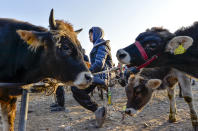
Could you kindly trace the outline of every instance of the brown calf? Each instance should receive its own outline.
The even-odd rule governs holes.
[[[170,107],[169,122],[175,122],[176,120],[176,113],[175,92],[175,88],[178,81],[181,84],[182,94],[189,107],[190,111],[191,118],[192,124],[195,130],[198,130],[198,123],[197,114],[194,108],[192,94],[190,83],[190,79],[183,73],[175,69],[165,68],[146,68],[141,70],[138,74],[134,76],[134,75],[130,77],[128,82],[129,82],[126,88],[127,102],[127,104],[126,113],[130,115],[134,115],[141,111],[141,110],[151,99],[153,91],[159,87],[160,86],[164,86],[168,87],[167,89],[168,93],[168,97],[170,101]]]

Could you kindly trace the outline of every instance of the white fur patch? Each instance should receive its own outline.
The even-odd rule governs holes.
[[[123,54],[127,55],[122,59],[121,60],[118,55],[117,53],[117,58],[121,63],[126,64],[130,64],[130,60],[131,60],[130,56],[127,52],[122,49],[118,50],[120,55]]]
[[[83,89],[87,87],[91,84],[93,77],[91,73],[89,72],[82,72],[76,77],[78,78],[74,81],[74,85],[78,87],[79,89]],[[87,80],[86,77],[86,75],[91,78],[91,80]]]

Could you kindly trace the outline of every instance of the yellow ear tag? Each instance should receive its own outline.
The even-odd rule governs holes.
[[[174,51],[174,55],[176,55],[185,53],[186,49],[181,45],[179,45]]]
[[[26,42],[30,45],[33,43],[33,39],[30,39]]]
[[[123,106],[123,111],[126,111],[126,106]]]

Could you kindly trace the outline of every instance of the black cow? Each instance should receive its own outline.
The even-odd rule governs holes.
[[[171,33],[166,29],[155,27],[148,29],[137,37],[135,43],[117,51],[116,55],[119,61],[122,63],[138,67],[138,69],[144,67],[153,67],[170,68],[174,68],[186,73],[197,78],[198,78],[198,69],[197,71],[198,63],[198,58],[197,60],[198,52],[198,24],[196,21],[192,26],[184,28],[184,27],[178,30],[174,33]],[[186,96],[186,100],[188,103],[192,103],[192,98],[191,96],[187,94]],[[197,117],[191,116],[194,121],[193,126],[197,128]],[[192,113],[195,114],[197,113]]]
[[[86,88],[90,84],[92,80],[92,76],[83,60],[82,49],[80,43],[77,38],[77,34],[79,31],[74,31],[72,26],[68,23],[63,21],[58,20],[54,20],[53,11],[52,8],[49,19],[49,23],[50,31],[42,27],[33,25],[29,23],[16,20],[12,19],[2,18],[0,20],[0,82],[26,83],[30,83],[37,82],[47,77],[51,77],[69,85],[74,85],[82,89]],[[4,126],[5,131],[9,130],[10,131],[14,130],[14,122],[16,109],[16,105],[17,95],[21,95],[22,91],[21,89],[6,89],[0,88],[0,101],[2,110],[2,114]]]
[[[135,43],[117,51],[117,57],[120,62],[125,64],[129,64],[133,66],[139,66],[146,62],[146,61],[150,60],[154,57],[159,57],[155,60],[151,63],[148,67],[163,67],[161,66],[169,67],[173,67],[177,69],[195,77],[198,78],[198,69],[197,71],[198,63],[198,58],[197,60],[198,54],[198,22],[195,22],[192,26],[184,28],[184,27],[178,30],[174,33],[170,33],[168,30],[160,28],[154,27],[150,29],[148,29],[137,37]]]

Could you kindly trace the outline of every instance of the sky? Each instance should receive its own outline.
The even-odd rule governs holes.
[[[82,46],[86,51],[86,53],[88,56],[93,46],[93,45],[89,40],[88,33],[89,29],[93,26],[98,26],[104,29],[105,35],[105,40],[110,40],[110,44],[112,49],[113,62],[117,65],[116,52],[117,50],[126,46],[133,43],[138,34],[145,31],[145,30],[154,26],[158,26],[163,27],[170,30],[172,33],[183,26],[189,26],[198,20],[198,7],[197,9],[198,1],[196,0],[31,0],[2,0],[0,7],[0,18],[12,18],[20,20],[29,22],[30,23],[48,28],[49,23],[48,22],[49,14],[52,7],[54,9],[54,13],[55,19],[59,19],[67,21],[71,23],[75,29],[83,28],[83,30],[78,36]]]

